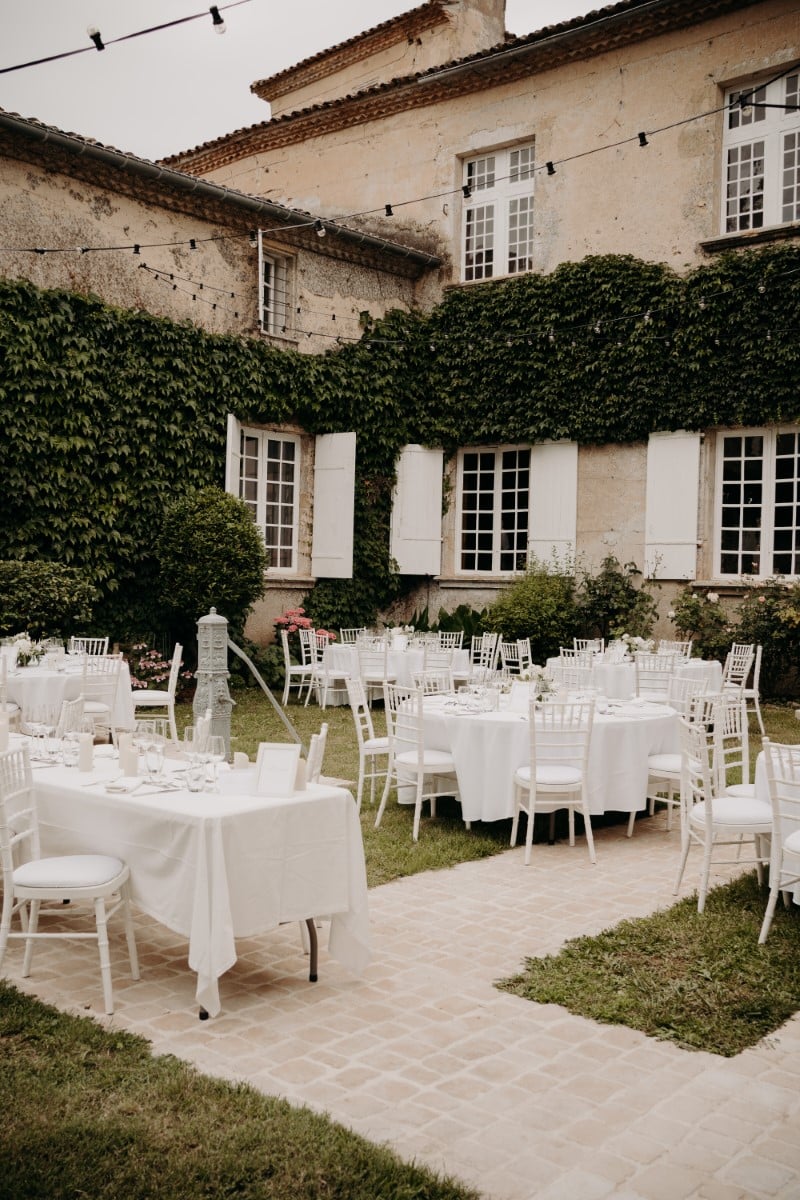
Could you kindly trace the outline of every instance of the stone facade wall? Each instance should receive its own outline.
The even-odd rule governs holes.
[[[302,125],[302,143],[290,144],[293,123],[268,130],[247,175],[247,189],[265,195],[279,178],[283,200],[330,217],[375,209],[376,215],[359,218],[363,227],[436,252],[451,261],[450,280],[457,279],[462,216],[460,160],[477,152],[535,138],[537,162],[558,162],[555,176],[536,175],[534,271],[545,272],[590,254],[625,253],[685,270],[704,258],[698,243],[720,233],[721,140],[723,115],[718,112],[726,88],[800,59],[800,13],[783,0],[774,1],[537,73],[503,85],[489,80],[481,91],[460,91],[453,83],[444,99],[428,103],[429,91],[409,85],[407,107],[395,112],[392,91],[376,94],[357,122],[344,129],[345,111],[313,114]],[[224,184],[248,167],[243,158],[203,173]],[[647,147],[638,146],[637,132],[676,126],[650,135]],[[391,220],[382,216],[385,203],[395,206]],[[635,141],[593,153],[630,137]],[[687,119],[709,111],[711,115],[682,124]]]

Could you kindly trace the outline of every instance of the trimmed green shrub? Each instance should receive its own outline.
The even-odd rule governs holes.
[[[91,626],[93,604],[97,601],[98,591],[89,583],[81,569],[54,562],[8,560],[0,562],[0,636],[27,630],[35,639],[44,636],[66,636],[75,632],[86,632]]]
[[[580,619],[584,636],[602,637],[606,639],[626,633],[632,636],[649,638],[658,615],[657,605],[639,568],[632,561],[621,565],[615,556],[609,555],[602,562],[600,571],[595,575],[584,573],[581,580]]]
[[[561,645],[570,645],[579,628],[579,612],[575,596],[576,580],[571,568],[555,561],[549,564],[533,560],[525,573],[508,588],[488,610],[486,617],[487,630],[499,632],[508,640],[530,637],[533,661],[542,665],[550,657],[558,654]]]
[[[719,596],[712,590],[695,590],[688,585],[679,594],[668,616],[673,622],[679,636],[684,639],[694,639],[693,653],[707,659],[717,659],[723,662],[733,640],[738,640],[735,622],[719,600]]]
[[[263,542],[244,502],[213,486],[187,494],[167,509],[155,549],[159,567],[158,583],[161,602],[177,637],[186,646],[192,646],[196,638],[196,621],[213,607],[228,620],[230,636],[239,642],[246,619],[254,604],[263,594],[267,555]]]
[[[800,688],[800,583],[788,585],[779,579],[771,579],[762,586],[748,590],[741,606],[739,625],[734,639],[738,642],[761,644],[763,649],[760,689],[765,696],[797,696]]]

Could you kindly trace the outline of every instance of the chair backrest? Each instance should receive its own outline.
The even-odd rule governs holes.
[[[763,646],[759,643],[756,647],[753,669],[752,682],[750,687],[745,689],[750,693],[759,697],[760,679],[760,675],[762,660]]]
[[[518,639],[517,643],[519,655],[520,672],[529,672],[533,667],[531,643],[530,637]]]
[[[648,693],[652,695],[662,695],[666,698],[670,678],[674,674],[676,662],[674,654],[661,654],[652,652],[640,651],[635,654],[636,684],[637,693]]]
[[[179,674],[182,663],[182,644],[176,643],[174,647],[170,668],[167,691],[170,697],[174,699],[176,695]]]
[[[422,692],[418,689],[387,683],[384,687],[385,710],[387,725],[387,732],[392,749],[395,754],[413,750],[417,753],[420,766],[423,760],[424,750],[422,704]]]
[[[780,832],[782,840],[800,828],[800,745],[776,743],[764,736],[762,744],[769,793],[773,814],[773,829]]]
[[[741,644],[733,643],[727,655],[723,669],[723,687],[731,688],[736,687],[744,689],[756,656],[756,649],[755,644]]]
[[[63,700],[55,732],[56,739],[62,739],[67,733],[79,731],[84,720],[84,699],[82,695],[75,700]]]
[[[4,711],[7,700],[7,683],[8,661],[6,656],[0,654],[0,711]]]
[[[360,636],[366,635],[367,631],[366,627],[353,627],[349,628],[341,628],[339,631],[339,638],[340,644],[355,644]]]
[[[471,660],[473,665],[493,670],[496,666],[500,651],[500,633],[486,632],[481,635],[474,635],[471,640]]]
[[[13,892],[12,878],[14,867],[20,865],[21,861],[40,858],[39,831],[28,745],[0,753],[0,853],[6,898],[10,898]],[[24,845],[25,853],[20,851]]]
[[[557,686],[575,689],[589,688],[592,684],[593,660],[594,656],[592,651],[580,650],[561,646],[558,663],[551,670],[553,681]]]
[[[368,704],[365,686],[360,679],[347,678],[346,683],[348,698],[359,741],[362,746],[365,741],[374,739],[375,735],[371,714]]]
[[[380,683],[388,677],[388,647],[387,643],[382,643],[378,649],[359,646],[358,651],[359,673],[362,680]]]
[[[531,702],[530,712],[531,764],[532,777],[536,764],[543,764],[586,769],[594,715],[594,699],[582,701],[567,701]]]
[[[705,694],[707,690],[707,679],[703,678],[696,679],[673,674],[669,677],[666,696],[668,705],[682,716],[688,717],[691,711],[696,697]]]
[[[601,637],[599,638],[576,638],[573,638],[573,648],[577,651],[588,651],[594,654],[600,654],[604,653],[605,647],[605,639]]]
[[[439,646],[443,649],[448,649],[452,650],[461,649],[463,645],[463,630],[459,631],[439,631],[438,636]]]
[[[657,653],[661,654],[668,653],[673,653],[685,659],[690,659],[693,642],[693,639],[685,640],[659,639],[657,647]]]
[[[713,777],[716,794],[723,794],[729,783],[734,782],[729,777],[732,772],[741,773],[741,783],[750,783],[749,729],[747,720],[745,699],[738,693],[723,693],[717,700],[714,711],[713,726]]]
[[[432,645],[425,645],[423,652],[423,665],[422,669],[424,672],[435,671],[452,672],[454,649],[450,648],[440,648],[438,644]]]
[[[520,643],[516,641],[512,642],[501,641],[500,646],[500,661],[502,669],[512,675],[517,675],[521,673],[520,648]]]
[[[300,641],[302,665],[307,666],[312,665],[318,662],[316,632],[313,628],[298,629],[298,632]]]
[[[713,820],[713,805],[714,791],[712,775],[708,728],[699,722],[691,722],[681,717],[679,721],[679,735],[681,755],[681,804],[684,822],[695,804],[704,802],[705,820],[706,827],[710,831]]]
[[[319,782],[325,750],[328,731],[328,723],[323,723],[318,734],[313,734],[310,739],[309,748],[306,765],[306,782],[315,783]]]
[[[90,700],[102,703],[113,709],[123,660],[118,657],[102,657],[85,655],[83,665],[82,693],[84,700]]]
[[[452,670],[434,668],[429,670],[411,671],[411,678],[413,687],[420,690],[425,695],[453,693],[454,689]]]
[[[280,629],[280,636],[284,662],[284,669],[287,675],[288,675],[291,665],[291,657],[289,645],[288,633],[286,629]]]
[[[82,654],[94,656],[105,656],[108,652],[109,637],[70,637],[69,650],[69,654]]]

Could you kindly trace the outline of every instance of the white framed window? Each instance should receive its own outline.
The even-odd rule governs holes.
[[[259,287],[258,306],[259,326],[263,332],[275,336],[286,336],[291,332],[288,328],[291,309],[290,296],[292,259],[276,254],[264,245],[261,231],[258,231],[258,269]]]
[[[531,447],[503,446],[494,448],[466,449],[460,452],[458,465],[457,550],[457,570],[461,573],[488,574],[507,574],[524,570],[528,560]]]
[[[723,174],[721,228],[724,233],[738,233],[791,223],[800,219],[800,74],[796,71],[778,80],[757,83],[727,92],[723,144]]]
[[[526,144],[497,150],[464,160],[462,182],[464,197],[462,209],[462,277],[465,282],[525,272],[533,269],[534,161],[534,141]]]
[[[269,555],[268,571],[281,574],[297,572],[298,567],[299,492],[300,472],[300,440],[298,436],[244,427],[239,428],[238,494],[248,507],[255,523],[261,532]]]
[[[716,574],[721,577],[743,577],[768,578],[777,574],[789,577],[800,577],[800,426],[720,432],[717,439],[716,488],[715,508],[717,525],[715,556]]]

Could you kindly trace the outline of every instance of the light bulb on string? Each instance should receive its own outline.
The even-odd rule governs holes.
[[[211,5],[209,11],[212,17],[213,26],[215,33],[222,35],[226,32],[226,25],[220,13],[217,5]]]
[[[94,27],[88,27],[87,30],[88,35],[98,51],[104,50],[105,48],[101,35],[98,29]]]
[[[639,146],[644,147],[648,146],[648,140],[645,132],[641,130],[638,134]]]

